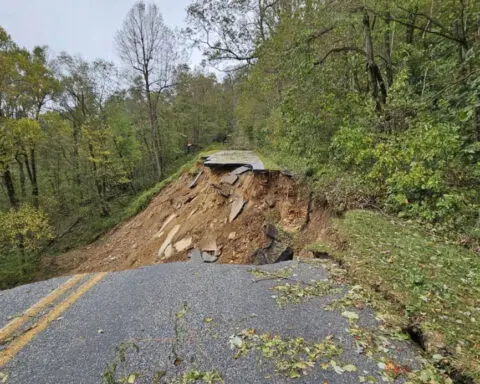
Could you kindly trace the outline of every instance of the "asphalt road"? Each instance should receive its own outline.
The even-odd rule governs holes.
[[[3,330],[4,339],[0,351],[0,383],[14,384],[109,383],[147,383],[194,382],[187,379],[204,376],[205,382],[218,376],[226,383],[357,383],[362,380],[382,380],[382,376],[393,375],[389,370],[393,362],[406,370],[422,368],[415,346],[407,341],[395,341],[380,334],[378,321],[369,309],[341,308],[327,311],[326,306],[343,296],[350,288],[329,283],[327,270],[320,264],[291,262],[261,267],[263,271],[278,271],[274,274],[253,274],[249,266],[197,264],[191,262],[153,266],[124,272],[55,279],[0,292],[0,341]],[[381,341],[372,354],[361,337],[352,335],[353,327],[376,329]],[[272,287],[290,285],[296,287],[297,282],[303,282],[302,288],[284,296]],[[327,291],[306,301],[308,289],[324,283]],[[326,340],[331,349],[328,354],[319,345]],[[306,366],[306,355],[319,347]],[[289,339],[297,339],[297,344],[287,344]],[[128,349],[122,361],[121,349]],[[43,299],[41,303],[22,316],[30,308]],[[112,380],[102,378],[106,373]],[[280,307],[277,300],[285,300]],[[395,382],[404,382],[401,377]],[[297,374],[301,377],[289,379]]]

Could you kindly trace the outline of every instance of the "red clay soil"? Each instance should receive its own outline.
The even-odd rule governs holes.
[[[216,171],[205,167],[196,187],[190,190],[189,185],[195,177],[187,173],[161,191],[144,211],[113,229],[96,242],[86,247],[44,260],[50,270],[55,270],[57,275],[104,271],[119,271],[160,263],[188,260],[188,252],[193,248],[200,248],[201,241],[206,239],[215,240],[220,256],[217,262],[222,263],[248,264],[253,262],[252,255],[253,251],[269,243],[263,229],[267,222],[272,223],[287,232],[297,232],[304,223],[308,205],[305,196],[294,180],[277,172],[254,174],[250,172],[243,174],[234,186],[220,184],[220,179],[228,171]],[[164,241],[176,226],[180,226],[171,242],[172,246],[181,240],[192,239],[192,243],[187,249],[177,253],[175,249],[169,257],[157,254]],[[234,197],[242,197],[248,201],[242,212],[232,223],[228,222]],[[312,220],[318,230],[322,230],[318,216],[313,215]],[[230,196],[222,196],[221,192]],[[318,236],[316,229],[314,236]]]

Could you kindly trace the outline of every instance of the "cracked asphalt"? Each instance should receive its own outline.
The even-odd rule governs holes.
[[[35,334],[0,370],[7,384],[100,383],[107,382],[101,377],[116,359],[118,346],[138,345],[138,352],[132,348],[127,351],[125,363],[110,371],[117,380],[130,378],[135,383],[153,383],[156,375],[160,383],[170,383],[190,371],[217,372],[225,383],[356,383],[364,379],[381,381],[386,377],[385,362],[387,358],[414,371],[421,368],[418,350],[410,341],[393,341],[384,343],[382,354],[369,354],[359,346],[358,340],[349,331],[352,325],[345,316],[345,309],[325,310],[326,306],[349,290],[348,286],[342,286],[333,294],[316,297],[298,304],[277,305],[275,286],[300,282],[307,284],[328,279],[329,273],[320,263],[302,263],[295,261],[260,267],[268,273],[283,268],[292,269],[289,279],[276,279],[274,275],[260,278],[251,273],[252,266],[181,263],[167,264],[108,274],[87,290],[44,330]],[[333,368],[330,359],[319,359],[313,368],[305,369],[300,378],[291,379],[276,370],[275,358],[265,358],[260,351],[251,350],[237,359],[229,341],[231,336],[239,334],[246,329],[254,329],[257,334],[271,333],[284,339],[302,337],[308,342],[319,343],[329,336],[342,352],[335,360],[338,366],[354,365],[355,372],[342,372]],[[65,282],[68,278],[59,278],[0,292],[0,328],[5,325],[51,291]],[[357,324],[363,328],[378,329],[378,320],[369,308],[361,310],[347,309],[358,314]],[[0,345],[0,356],[23,334],[21,329],[13,339]],[[35,322],[41,319],[30,319],[29,332],[35,333]],[[61,305],[62,297],[48,308]],[[404,382],[405,378],[399,377],[391,382]]]

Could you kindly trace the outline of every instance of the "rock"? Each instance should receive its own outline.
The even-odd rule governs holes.
[[[176,243],[175,246],[174,246],[177,252],[182,252],[190,248],[192,243],[192,237],[188,237],[181,240]]]
[[[252,259],[254,264],[257,265],[262,265],[269,264],[268,258],[266,250],[262,248],[258,248],[252,253],[251,258]]]
[[[228,239],[231,240],[235,240],[236,238],[236,232],[232,232],[228,235]]]
[[[169,233],[167,237],[160,248],[158,252],[158,257],[162,257],[164,253],[167,248],[171,243],[173,239],[177,233],[180,229],[180,225],[176,225]]]
[[[169,258],[174,255],[174,250],[171,244],[169,244],[165,250],[164,252],[165,258]]]
[[[278,231],[276,227],[272,224],[268,223],[264,226],[264,232],[266,236],[272,239],[276,239],[278,235]]]
[[[153,239],[157,239],[162,237],[164,233],[164,231],[158,231],[153,237]]]
[[[171,221],[176,218],[176,214],[171,214],[165,221],[159,231],[159,233],[162,232]]]
[[[239,178],[237,175],[233,174],[230,174],[223,176],[220,181],[220,184],[226,184],[233,185],[237,182]]]
[[[229,218],[229,222],[231,222],[235,220],[239,215],[242,211],[247,201],[245,200],[241,197],[236,197],[233,201],[231,211]]]
[[[197,175],[190,185],[189,186],[190,190],[191,189],[195,188],[197,184],[199,179],[203,173],[203,170],[201,170]]]
[[[205,252],[207,251],[212,252],[216,252],[218,248],[217,246],[216,239],[213,234],[209,234],[208,236],[200,241],[199,246],[200,249]]]
[[[238,168],[233,171],[232,170],[232,174],[236,175],[240,175],[251,170],[251,167],[243,166]]]
[[[203,261],[206,263],[213,263],[217,261],[218,260],[218,256],[213,255],[207,252],[202,252],[201,256],[202,256]]]
[[[292,248],[288,247],[287,247],[276,260],[275,263],[283,262],[284,261],[288,261],[293,259],[293,255],[294,253]]]
[[[202,254],[200,250],[198,249],[193,249],[189,254],[190,261],[194,263],[203,263]]]

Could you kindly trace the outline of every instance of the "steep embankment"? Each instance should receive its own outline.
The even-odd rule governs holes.
[[[114,271],[136,268],[157,263],[187,260],[191,250],[195,248],[212,251],[218,258],[217,262],[242,264],[259,262],[255,259],[255,250],[266,248],[271,244],[272,234],[277,240],[275,246],[270,247],[270,260],[275,259],[287,246],[292,245],[292,237],[288,234],[297,230],[306,222],[308,202],[303,192],[293,179],[278,172],[269,172],[259,173],[247,172],[241,175],[233,186],[221,179],[229,174],[229,169],[214,170],[201,166],[202,173],[195,188],[189,188],[195,176],[188,173],[183,174],[179,179],[168,186],[155,198],[145,210],[128,221],[114,228],[98,241],[86,247],[44,260],[48,267],[56,271],[58,275],[83,272]],[[233,206],[242,202],[246,202],[240,214],[230,222]],[[274,234],[265,232],[266,224],[274,224],[280,229]],[[316,226],[315,230],[320,231],[324,226]]]

